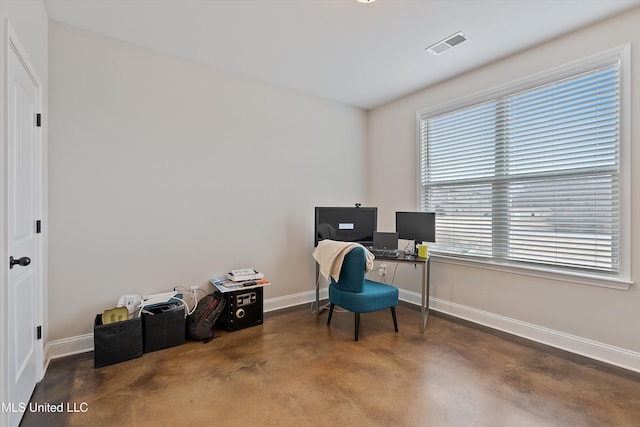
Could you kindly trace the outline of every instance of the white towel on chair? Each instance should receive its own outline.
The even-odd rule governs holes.
[[[313,253],[314,259],[318,262],[322,276],[328,279],[330,277],[338,282],[343,261],[346,254],[355,247],[363,247],[365,251],[365,259],[366,257],[365,268],[366,272],[371,271],[373,267],[374,255],[360,244],[356,243],[335,241],[327,239],[319,242]]]

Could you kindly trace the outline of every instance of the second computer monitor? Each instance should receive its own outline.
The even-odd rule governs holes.
[[[416,244],[424,242],[435,242],[435,212],[396,212],[396,229],[399,239],[414,240]]]

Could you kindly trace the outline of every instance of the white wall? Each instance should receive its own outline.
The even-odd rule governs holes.
[[[119,296],[126,293],[145,294],[168,290],[176,286],[207,285],[207,280],[235,268],[254,267],[274,283],[265,290],[265,299],[276,299],[307,292],[314,296],[313,209],[315,205],[350,205],[364,200],[365,180],[366,113],[360,110],[184,60],[52,21],[50,25],[50,219],[50,331],[52,341],[92,332],[94,315],[115,304]]]
[[[42,102],[43,124],[45,131],[42,136],[43,151],[46,156],[47,144],[47,135],[48,99],[47,95],[48,85],[48,45],[47,41],[48,19],[43,3],[39,0],[35,1],[4,0],[0,2],[0,125],[1,132],[0,141],[0,160],[2,171],[0,175],[0,222],[1,226],[0,265],[3,273],[0,277],[0,376],[0,402],[7,402],[6,396],[8,384],[3,380],[7,377],[5,356],[7,351],[5,339],[8,335],[7,328],[7,317],[6,298],[8,262],[6,231],[4,227],[6,219],[7,200],[5,175],[6,159],[5,124],[6,114],[5,110],[6,102],[5,84],[6,56],[6,21],[10,23],[27,54],[42,84]],[[44,339],[47,339],[46,316],[47,308],[45,303],[44,312],[44,318],[45,324],[43,330]],[[8,413],[4,412],[0,414],[0,425],[4,425]],[[45,249],[44,277],[46,278],[46,247]],[[46,186],[45,189],[45,204],[44,208],[46,213]]]
[[[561,282],[433,261],[432,266],[432,305],[445,311],[595,357],[640,370],[640,308],[640,293],[637,284],[625,291]],[[416,133],[416,112],[460,98],[627,43],[632,43],[632,164],[640,164],[640,123],[637,119],[640,105],[640,8],[632,11],[434,86],[371,111],[369,116],[370,156],[371,168],[368,175],[368,201],[380,207],[379,227],[394,229],[393,211],[417,208]],[[632,260],[636,262],[632,269],[632,279],[637,283],[640,278],[637,261],[640,248],[640,231],[637,214],[640,203],[640,170],[635,167],[632,171]],[[396,284],[417,293],[419,278],[401,269]],[[390,167],[393,183],[381,178],[375,171]],[[440,59],[446,61],[447,53]]]

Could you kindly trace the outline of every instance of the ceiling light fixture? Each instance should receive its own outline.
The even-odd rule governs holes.
[[[357,0],[358,2],[363,3],[372,3],[376,0]]]
[[[453,47],[467,40],[468,38],[465,34],[460,31],[426,48],[427,51],[435,55],[439,55]]]

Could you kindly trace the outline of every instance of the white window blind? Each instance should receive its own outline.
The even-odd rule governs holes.
[[[541,265],[616,275],[619,268],[620,61],[613,62],[554,82],[440,114],[419,116],[421,210],[437,212],[435,251],[471,258],[485,258],[521,264]]]

